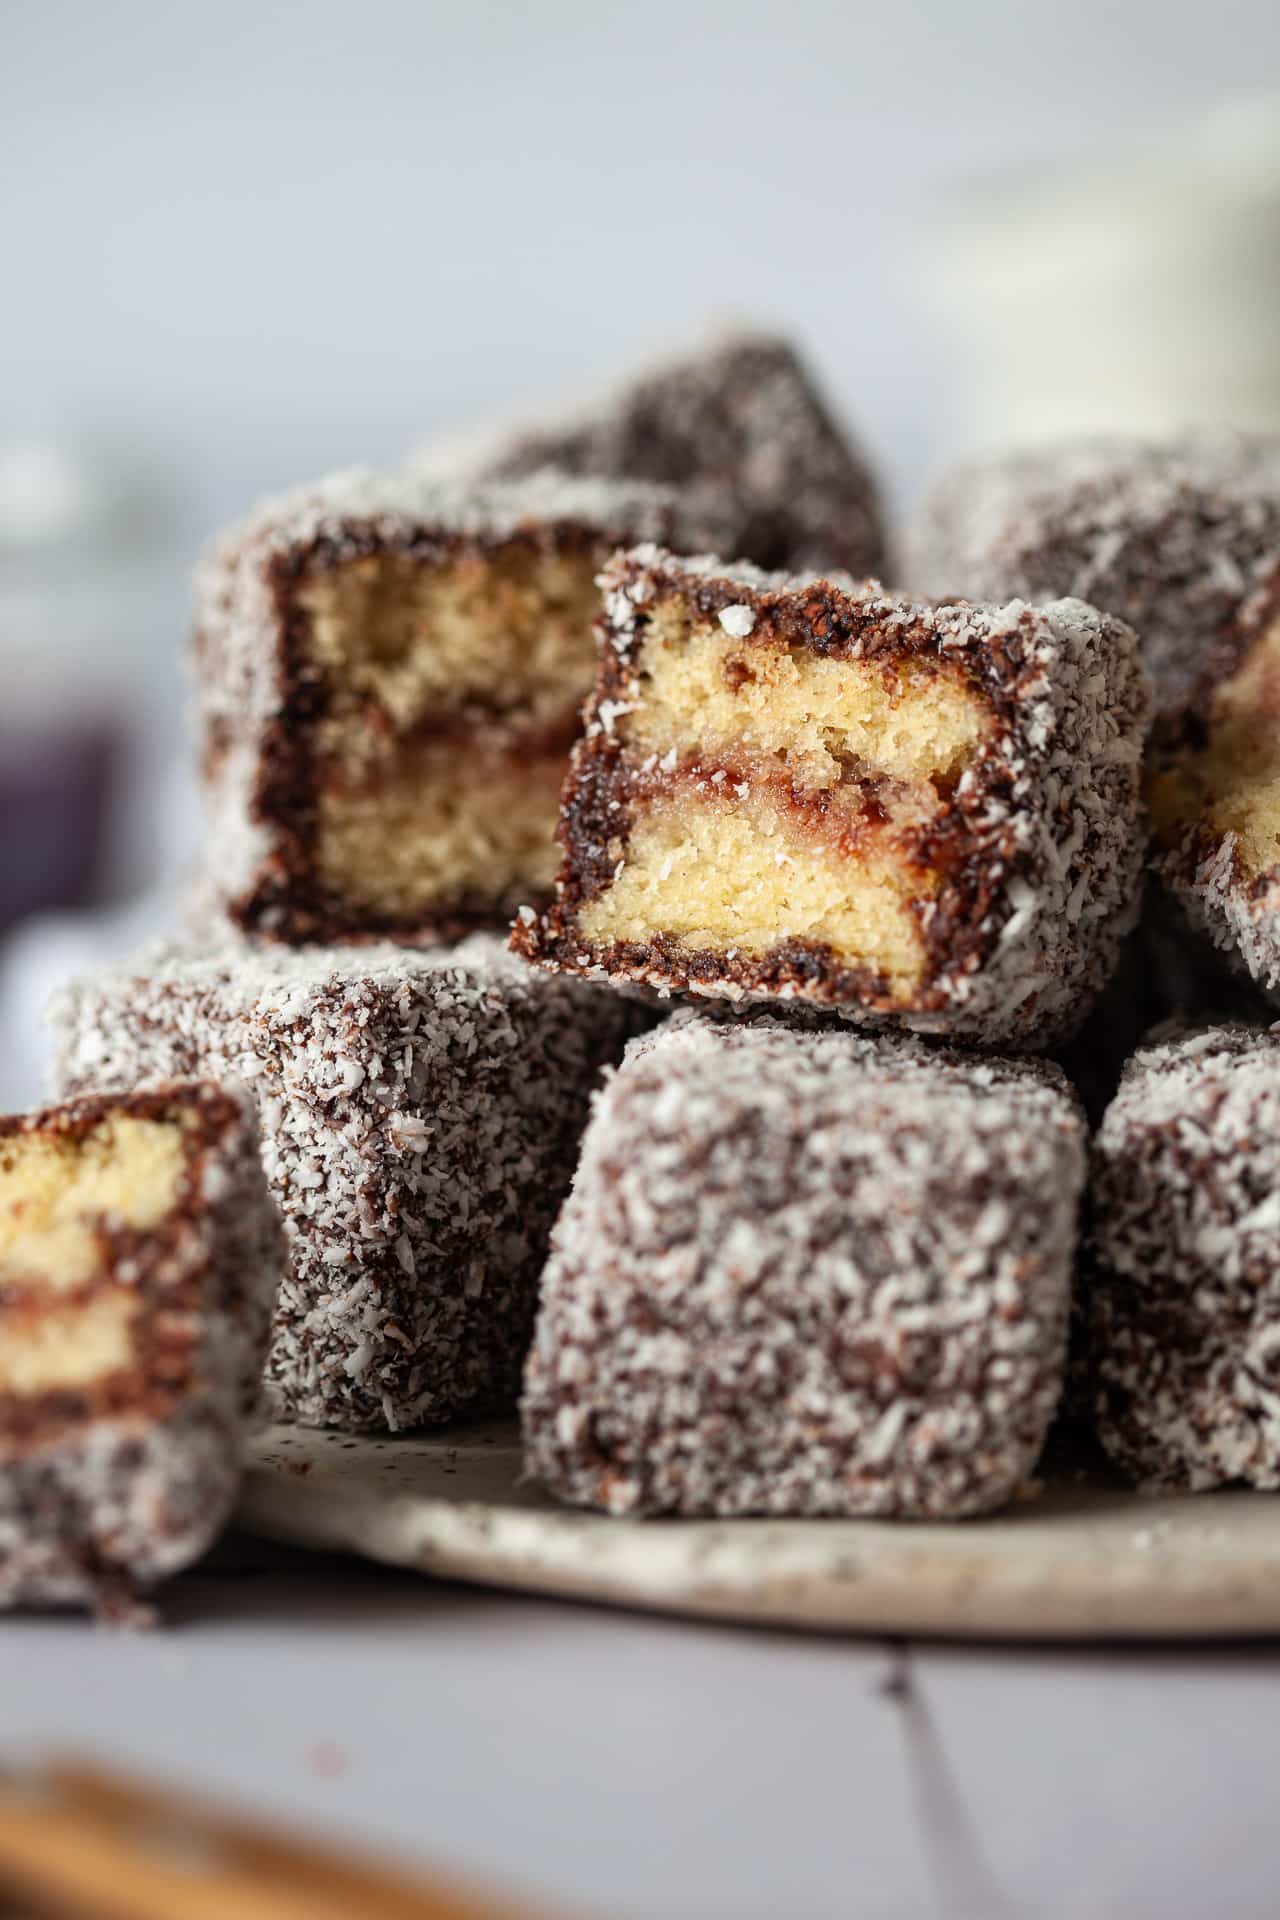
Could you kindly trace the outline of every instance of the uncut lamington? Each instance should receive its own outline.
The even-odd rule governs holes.
[[[736,522],[734,543],[716,550],[770,568],[840,567],[857,576],[883,574],[887,565],[886,538],[877,484],[862,452],[843,430],[801,357],[787,340],[767,333],[742,331],[655,366],[589,401],[576,413],[507,434],[487,453],[481,470],[509,478],[549,465],[574,474],[649,481],[697,489],[727,505]]]
[[[1155,1039],[1132,1057],[1095,1139],[1087,1294],[1089,1375],[1097,1432],[1109,1455],[1128,1477],[1145,1488],[1202,1490],[1233,1484],[1280,1488],[1280,1034],[1277,1029],[1227,1022]]]
[[[967,1056],[909,1039],[686,1013],[635,1043],[597,1101],[572,1192],[555,1230],[522,1403],[528,1468],[560,1499],[617,1513],[849,1515],[942,1519],[990,1510],[1012,1498],[1032,1470],[1062,1388],[1077,1204],[1084,1177],[1084,1122],[1062,1076],[1046,1064]]]
[[[1280,438],[1203,431],[1164,442],[1136,439],[1073,440],[966,461],[943,474],[926,494],[904,537],[904,574],[914,591],[982,600],[1081,598],[1130,624],[1138,634],[1161,712],[1181,708],[1225,624],[1229,624],[1280,562]]]
[[[596,1072],[619,1052],[638,1014],[620,998],[534,976],[483,935],[451,951],[423,952],[376,947],[299,951],[237,948],[207,956],[165,950],[71,989],[58,1007],[63,1087],[128,1086],[155,1074],[198,1072],[249,1087],[258,1105],[267,1180],[283,1218],[289,1258],[277,1305],[265,1379],[268,1405],[276,1417],[355,1430],[408,1428],[511,1402],[526,1348],[549,1227],[569,1182]]]
[[[283,1253],[278,1221],[262,1172],[251,1103],[211,1084],[188,1081],[76,1100],[36,1114],[0,1119],[0,1604],[92,1604],[107,1611],[197,1558],[219,1531],[237,1495],[244,1433],[253,1411]]]
[[[1134,636],[1122,623],[1075,600],[1043,606],[936,606],[833,577],[767,575],[747,566],[681,560],[652,546],[614,557],[604,572],[598,683],[562,797],[561,862],[553,904],[521,913],[512,945],[544,968],[694,995],[811,1004],[863,1022],[932,1031],[993,1046],[1046,1047],[1077,1025],[1107,978],[1135,914],[1146,833],[1138,786],[1148,695]]]
[[[558,791],[594,666],[595,573],[614,546],[654,537],[694,552],[732,550],[735,523],[707,499],[696,505],[670,488],[546,475],[491,485],[355,470],[266,502],[210,548],[197,575],[195,658],[203,776],[209,814],[205,890],[238,931],[294,944],[376,938],[423,944],[505,924],[516,906],[545,892],[551,880]]]

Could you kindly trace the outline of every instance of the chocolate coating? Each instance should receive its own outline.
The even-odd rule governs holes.
[[[597,1070],[618,1053],[639,1016],[618,997],[537,977],[506,955],[498,942],[477,935],[452,951],[418,953],[383,947],[307,950],[230,948],[208,956],[162,951],[74,988],[60,1003],[62,1084],[70,1088],[129,1085],[156,1073],[198,1071],[248,1086],[259,1108],[267,1179],[284,1221],[290,1261],[279,1294],[266,1370],[267,1401],[275,1417],[354,1430],[398,1429],[437,1422],[514,1399],[550,1225],[571,1176]]]
[[[1182,706],[1224,626],[1250,596],[1280,551],[1280,440],[1223,433],[1191,435],[1165,444],[1133,440],[1069,442],[968,462],[941,476],[915,515],[904,540],[905,572],[913,590],[982,600],[1080,598],[1127,622],[1137,632],[1162,711]]]
[[[734,544],[718,550],[771,569],[842,568],[857,576],[882,574],[887,564],[886,541],[877,487],[863,456],[838,425],[804,364],[787,340],[763,334],[730,336],[703,351],[658,367],[590,403],[579,416],[518,432],[489,457],[485,470],[506,478],[549,466],[571,473],[695,488],[725,501],[737,524]]]
[[[1090,1368],[1097,1430],[1111,1459],[1140,1487],[1201,1490],[1232,1484],[1280,1488],[1280,1032],[1228,1023],[1155,1042],[1133,1056],[1095,1140],[1088,1299]]]
[[[633,1045],[597,1102],[572,1193],[556,1226],[522,1406],[529,1469],[561,1499],[618,1513],[842,1515],[947,1518],[993,1509],[1012,1497],[1033,1467],[1061,1389],[1077,1204],[1084,1173],[1084,1124],[1061,1076],[1048,1066],[952,1054],[915,1040],[792,1027],[768,1016],[725,1021],[687,1012]]]

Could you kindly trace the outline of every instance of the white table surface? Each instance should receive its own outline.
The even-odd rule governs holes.
[[[1115,1916],[1130,1920],[1274,1915],[1280,1850],[1274,1807],[1280,1759],[1280,1648],[1032,1650],[845,1641],[684,1623],[434,1584],[408,1574],[238,1541],[167,1590],[164,1625],[149,1634],[97,1628],[75,1619],[14,1618],[0,1626],[0,1724],[5,1758],[25,1760],[73,1749],[402,1857],[430,1863],[603,1920],[812,1920],[880,1916]]]

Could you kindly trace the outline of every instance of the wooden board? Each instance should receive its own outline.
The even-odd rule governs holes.
[[[1280,1631],[1280,1497],[1240,1493],[1152,1499],[1099,1484],[1062,1483],[992,1519],[948,1524],[754,1519],[726,1521],[626,1520],[559,1508],[521,1478],[518,1435],[512,1422],[392,1438],[357,1438],[281,1425],[256,1440],[238,1519],[251,1532],[296,1545],[345,1550],[438,1577],[696,1616],[830,1630],[985,1637],[1229,1636]]]

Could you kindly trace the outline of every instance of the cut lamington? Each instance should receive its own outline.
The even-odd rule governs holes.
[[[131,1086],[151,1075],[196,1072],[250,1087],[258,1105],[266,1176],[284,1220],[288,1252],[266,1369],[267,1400],[276,1417],[353,1429],[407,1428],[512,1401],[529,1337],[537,1282],[552,1219],[568,1185],[597,1072],[619,1053],[638,1016],[620,997],[537,976],[507,955],[498,941],[476,935],[454,950],[238,948],[197,957],[167,950],[73,988],[60,1006],[62,1083],[68,1088]]]
[[[208,1083],[176,1082],[126,1094],[84,1098],[33,1116],[0,1119],[0,1604],[113,1603],[190,1563],[211,1543],[231,1509],[238,1486],[243,1433],[255,1402],[282,1253],[278,1221],[263,1178],[252,1110],[245,1100]]]
[[[1041,607],[936,607],[830,579],[792,578],[678,559],[650,548],[614,558],[606,571],[599,682],[564,792],[557,899],[543,913],[523,912],[512,941],[525,956],[555,970],[719,997],[803,1001],[861,1019],[1028,1047],[1045,1045],[1075,1024],[1107,977],[1133,913],[1143,848],[1138,766],[1146,720],[1146,689],[1133,635],[1120,623],[1074,600]]]
[[[945,1519],[992,1509],[1013,1497],[1032,1471],[1062,1387],[1077,1207],[1085,1165],[1083,1120],[1062,1076],[1049,1066],[936,1049],[919,1040],[782,1024],[778,1019],[718,1020],[688,1013],[634,1044],[597,1101],[573,1190],[554,1232],[522,1404],[529,1470],[561,1499],[615,1513],[850,1515]]]
[[[941,477],[924,501],[905,537],[906,573],[912,588],[934,595],[982,600],[1081,598],[1132,625],[1139,637],[1161,712],[1180,708],[1225,625],[1233,620],[1280,558],[1280,439],[1219,432],[1190,435],[1166,443],[1131,440],[1071,441],[965,463]]]
[[[1155,731],[1148,774],[1157,872],[1193,923],[1269,996],[1280,996],[1280,537],[1278,533],[1270,577],[1220,635],[1188,703],[1178,714],[1165,717]]]
[[[1096,1138],[1088,1289],[1089,1365],[1098,1434],[1115,1463],[1142,1487],[1202,1490],[1233,1484],[1280,1489],[1280,1031],[1232,1022],[1155,1041],[1133,1056]]]
[[[737,523],[732,553],[769,568],[839,567],[859,576],[885,572],[886,542],[877,486],[863,455],[842,430],[795,349],[784,339],[761,333],[732,334],[633,378],[567,417],[506,435],[481,464],[488,472],[510,477],[548,466],[576,474],[694,488],[719,500]]]
[[[696,509],[669,489],[538,476],[519,483],[470,486],[354,471],[268,503],[211,549],[198,579],[196,647],[205,779],[210,811],[208,886],[232,921],[244,932],[292,943],[382,936],[418,944],[505,922],[518,904],[544,893],[551,882],[558,792],[594,667],[595,574],[612,548],[657,537],[688,551],[724,550],[734,529],[708,502]]]

